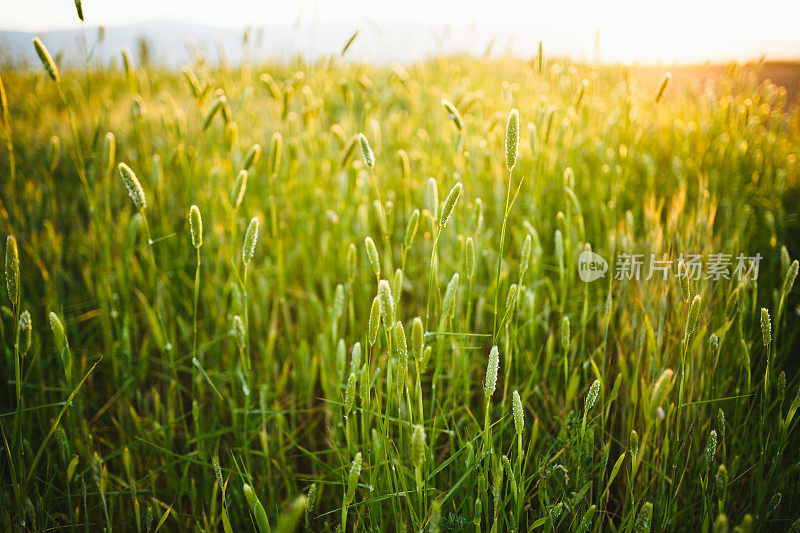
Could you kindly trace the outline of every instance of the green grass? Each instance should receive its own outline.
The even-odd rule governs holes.
[[[0,524],[4,530],[236,531],[271,530],[608,531],[788,530],[798,518],[800,491],[798,421],[798,287],[783,290],[791,256],[797,256],[800,113],[786,106],[785,91],[756,78],[757,66],[737,67],[711,85],[676,76],[656,104],[660,83],[639,82],[636,69],[542,61],[440,57],[405,68],[362,65],[338,60],[213,67],[197,57],[186,74],[154,67],[62,69],[54,82],[40,66],[0,71],[9,107],[0,152],[0,230],[17,238],[20,265],[19,296],[2,299],[0,419]],[[721,279],[661,279],[580,281],[575,261],[588,245],[612,264],[620,253],[666,254],[676,267],[680,253],[763,255],[757,280]],[[147,206],[137,212],[116,167],[129,165],[144,190]],[[506,145],[506,123],[512,108],[519,109],[519,155]],[[191,236],[188,216],[192,204],[202,213],[202,244]],[[30,348],[18,317],[31,314]],[[498,346],[498,367],[489,364],[493,345]]]

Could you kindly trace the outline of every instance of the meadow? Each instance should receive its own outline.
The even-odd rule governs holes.
[[[733,65],[713,83],[687,77],[639,80],[636,68],[575,63],[538,52],[532,59],[439,57],[403,67],[363,64],[340,57],[241,65],[209,64],[200,53],[181,70],[137,63],[126,51],[114,65],[58,66],[43,42],[36,45],[43,64],[1,68],[0,231],[5,242],[0,337],[0,528],[17,531],[584,531],[800,531],[800,454],[798,450],[798,270],[800,113],[783,88],[758,78],[759,65]],[[594,281],[583,281],[578,259],[589,250],[605,259],[609,271]],[[651,256],[668,261],[670,269],[648,276]],[[739,257],[759,257],[758,269],[739,269]],[[625,259],[640,255],[645,264],[626,272]],[[731,262],[727,272],[710,268],[721,257]]]

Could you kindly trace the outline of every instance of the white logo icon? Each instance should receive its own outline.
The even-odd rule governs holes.
[[[604,277],[608,269],[608,263],[603,257],[591,251],[586,250],[579,255],[578,262],[578,271],[580,279],[585,282],[591,282]]]

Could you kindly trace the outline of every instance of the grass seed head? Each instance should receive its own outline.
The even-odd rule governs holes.
[[[192,205],[189,214],[189,225],[192,242],[195,249],[199,249],[203,243],[203,226],[200,211],[197,205]]]
[[[344,147],[340,161],[340,166],[345,167],[350,160],[355,150],[356,145],[359,141],[361,135],[353,135],[348,142]]]
[[[362,154],[364,161],[368,168],[374,168],[375,162],[374,154],[365,135],[361,132],[359,135],[359,140]]]
[[[438,209],[439,205],[438,198],[438,188],[436,180],[432,177],[429,177],[427,182],[426,191],[426,208],[434,221],[438,216]]]
[[[568,351],[570,347],[571,336],[570,327],[570,321],[569,317],[565,315],[562,319],[560,331],[561,335],[561,345],[563,350]]]
[[[667,368],[662,373],[654,385],[651,397],[651,404],[656,407],[659,407],[663,401],[672,383],[673,373],[671,369]]]
[[[121,177],[127,189],[136,211],[139,212],[143,211],[147,206],[146,198],[142,187],[136,175],[128,165],[124,163],[119,163],[118,168]]]
[[[701,299],[700,295],[695,295],[690,306],[689,312],[688,314],[685,332],[685,338],[688,339],[694,332],[698,321],[699,313],[700,309]]]
[[[37,54],[49,77],[55,82],[59,82],[60,80],[58,69],[52,57],[42,41],[38,38],[34,38],[33,43]]]
[[[279,132],[274,132],[271,141],[269,164],[269,169],[271,177],[275,177],[279,173],[281,164],[282,150],[283,141],[282,136]]]
[[[598,398],[601,386],[600,382],[597,378],[591,385],[587,393],[585,404],[585,411],[589,411],[595,405]]]
[[[465,263],[467,275],[468,279],[472,279],[475,273],[476,262],[476,258],[475,247],[474,242],[471,236],[467,237],[465,247]]]
[[[462,191],[462,185],[459,181],[453,187],[449,193],[442,207],[442,215],[439,221],[439,227],[442,228],[446,227]]]
[[[365,239],[365,244],[368,260],[372,268],[373,272],[376,277],[380,276],[380,260],[378,252],[375,244],[372,238],[368,236]]]
[[[203,130],[207,130],[213,120],[218,113],[222,107],[226,105],[226,98],[223,93],[222,95],[220,95],[213,101],[205,115],[203,121]]]
[[[655,103],[658,104],[662,100],[666,93],[668,89],[671,82],[672,76],[670,72],[666,72],[665,76],[660,85],[655,98]]]
[[[380,296],[375,296],[372,303],[371,308],[368,327],[368,339],[370,346],[374,346],[377,339],[378,329],[380,321]]]
[[[524,429],[524,419],[523,408],[520,396],[517,390],[514,390],[512,396],[512,410],[516,434],[520,437]]]
[[[497,382],[499,369],[499,350],[496,345],[491,348],[486,374],[486,379],[484,387],[484,390],[487,400],[492,396],[495,390]]]
[[[248,151],[245,156],[242,166],[242,170],[249,170],[251,166],[257,162],[260,157],[261,151],[261,146],[258,144],[254,144]]]
[[[253,217],[250,222],[247,229],[244,241],[242,258],[245,265],[249,265],[253,258],[258,237],[259,219],[258,217]]]
[[[355,372],[351,372],[348,378],[346,386],[344,401],[344,415],[347,416],[352,410],[354,405],[355,399],[356,381],[357,381]]]
[[[442,319],[443,321],[452,316],[454,311],[456,294],[457,294],[459,281],[459,273],[454,273],[446,289],[442,304]]]
[[[426,434],[423,426],[418,424],[414,426],[412,437],[412,455],[414,466],[421,467],[425,459],[426,443]]]
[[[703,458],[707,469],[711,467],[713,463],[716,451],[717,445],[717,434],[715,430],[711,430],[705,449]]]
[[[650,502],[645,502],[639,511],[634,523],[634,533],[650,533],[653,511],[653,504]]]
[[[394,301],[389,283],[386,279],[380,279],[378,287],[378,295],[380,302],[380,312],[384,327],[387,332],[391,330],[394,322]]]
[[[639,448],[639,438],[638,434],[635,430],[631,430],[629,438],[629,449],[632,457],[635,459],[638,454]]]
[[[406,380],[408,364],[408,360],[407,343],[405,333],[402,322],[398,321],[395,325],[392,331],[394,354],[397,361],[397,367],[396,386],[398,395],[402,393],[406,384]]]
[[[462,117],[460,113],[457,109],[450,101],[446,99],[442,99],[441,103],[447,112],[450,119],[451,119],[460,133],[463,129],[463,121]]]
[[[794,283],[798,273],[798,260],[794,260],[788,267],[785,275],[783,284],[782,289],[783,294],[786,296],[791,292]]]
[[[354,500],[355,492],[361,472],[362,464],[362,455],[359,451],[355,456],[353,460],[348,474],[346,494],[344,500],[345,504],[349,504]]]
[[[507,170],[511,171],[515,166],[518,154],[519,136],[519,115],[518,111],[515,107],[509,114],[507,122],[505,142],[505,165]]]
[[[420,211],[417,209],[415,209],[409,218],[406,228],[404,238],[404,246],[406,249],[410,248],[413,242],[418,229],[419,220],[420,216]]]
[[[20,315],[18,326],[19,332],[18,348],[21,357],[25,356],[31,347],[32,325],[31,316],[28,310],[24,310]]]
[[[14,235],[9,235],[7,238],[5,258],[5,272],[7,291],[13,307],[17,305],[20,292],[20,281],[19,258],[17,243]]]
[[[237,175],[232,192],[231,198],[234,208],[235,209],[239,207],[243,200],[246,190],[248,178],[248,171],[243,169],[237,174]]]
[[[771,321],[769,311],[765,308],[761,307],[760,320],[762,335],[762,341],[764,346],[767,347],[770,345],[772,340],[771,335]]]

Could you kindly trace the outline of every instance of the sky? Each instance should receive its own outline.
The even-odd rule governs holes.
[[[800,0],[674,0],[670,2],[643,0],[565,0],[557,1],[517,0],[464,0],[448,2],[433,0],[302,0],[296,1],[188,0],[83,0],[86,25],[110,27],[152,21],[172,21],[229,28],[289,26],[297,24],[305,26],[341,21],[353,21],[355,25],[378,25],[392,21],[419,22],[445,27],[488,27],[497,28],[499,40],[513,41],[516,32],[525,32],[527,37],[540,34],[548,48],[577,58],[592,58],[597,50],[603,60],[655,62],[753,59],[765,55],[771,59],[800,58]],[[72,0],[0,0],[0,30],[42,31],[80,27]],[[505,25],[514,27],[503,35]],[[404,43],[389,43],[399,47]]]

